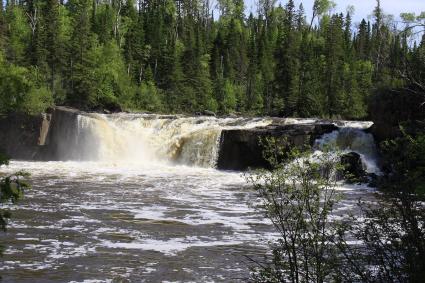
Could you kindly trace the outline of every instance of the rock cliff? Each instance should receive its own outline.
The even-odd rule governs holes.
[[[44,113],[39,115],[27,115],[18,113],[0,117],[0,150],[13,159],[30,160],[58,160],[58,154],[62,149],[63,144],[58,141],[64,139],[76,140],[76,127],[72,126],[77,122],[77,115],[79,111],[75,109],[64,107],[56,107],[48,110],[48,113]]]
[[[244,170],[248,168],[264,168],[269,167],[268,163],[263,156],[264,147],[261,143],[260,140],[270,137],[279,138],[286,138],[286,142],[291,146],[302,147],[308,145],[312,146],[317,138],[326,133],[329,133],[337,129],[336,125],[330,124],[302,124],[280,125],[272,125],[250,129],[230,130],[223,130],[221,135],[219,155],[217,165],[218,169],[229,170]]]

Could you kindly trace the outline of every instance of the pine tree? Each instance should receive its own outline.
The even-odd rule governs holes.
[[[6,41],[6,23],[5,16],[4,5],[3,1],[0,1],[0,49],[3,51],[6,45],[5,39]]]
[[[250,14],[248,22],[249,29],[250,29],[249,33],[248,52],[249,60],[247,72],[246,92],[245,99],[245,110],[251,112],[257,113],[261,113],[263,105],[263,101],[262,92],[263,94],[262,76],[258,64],[259,60],[258,56],[257,39],[256,35],[257,24],[252,14]]]
[[[340,114],[343,109],[344,94],[343,87],[343,77],[345,64],[344,63],[343,36],[344,33],[343,28],[343,14],[338,15],[333,15],[327,29],[326,44],[326,60],[325,83],[325,88],[327,108],[327,113],[331,118]]]
[[[61,50],[63,47],[60,42],[59,33],[60,30],[59,25],[59,4],[57,0],[47,0],[45,5],[42,8],[42,24],[44,27],[45,37],[46,59],[47,64],[49,68],[50,74],[50,79],[49,77],[50,84],[50,88],[53,92],[55,87],[54,88],[55,80],[56,76],[59,71],[59,66],[61,62],[61,56],[63,56]]]
[[[135,82],[141,83],[143,78],[143,68],[145,64],[145,45],[143,19],[142,14],[137,12],[133,1],[127,1],[124,7],[123,15],[128,19],[128,30],[125,36],[125,42],[123,46],[123,51],[127,66],[127,72],[130,77],[132,77]]]
[[[272,106],[276,107],[276,102],[273,96],[274,92],[273,85],[275,73],[275,67],[274,58],[273,54],[275,49],[275,41],[276,39],[271,28],[267,28],[267,21],[262,23],[260,30],[260,37],[258,41],[259,48],[259,62],[260,70],[263,86],[263,96],[265,111],[265,113],[270,114],[274,114]]]
[[[355,41],[356,57],[361,60],[368,60],[370,57],[369,53],[370,51],[370,27],[368,23],[363,19],[360,24],[358,30],[357,36]]]
[[[296,115],[296,106],[298,98],[299,60],[299,47],[297,31],[295,27],[296,17],[295,12],[295,8],[293,0],[289,0],[285,8],[286,13],[283,21],[283,25],[280,31],[279,38],[279,46],[275,56],[277,62],[275,80],[275,94],[283,104],[284,108],[279,110],[280,102],[275,105],[278,114],[288,116]]]
[[[68,3],[72,16],[71,22],[72,30],[70,41],[69,76],[69,91],[67,99],[71,104],[82,108],[93,107],[95,103],[95,92],[93,82],[94,80],[92,70],[95,66],[93,51],[97,44],[91,32],[91,27],[90,12],[91,4],[89,0],[70,0]]]

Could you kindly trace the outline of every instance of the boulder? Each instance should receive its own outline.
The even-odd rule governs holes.
[[[368,173],[367,176],[368,182],[368,186],[370,187],[374,187],[374,188],[378,187],[378,186],[380,182],[380,176],[379,176],[374,173]]]
[[[204,110],[202,113],[202,115],[209,116],[214,116],[215,118],[216,114],[213,112],[208,110]]]
[[[225,170],[245,170],[249,168],[266,168],[270,167],[269,162],[262,156],[265,148],[260,141],[272,137],[281,140],[285,139],[285,146],[288,150],[292,147],[298,147],[313,146],[315,140],[324,134],[337,130],[337,127],[333,124],[315,124],[302,124],[280,125],[273,124],[268,126],[249,129],[241,129],[223,130],[220,139],[220,145],[217,165],[218,169]]]
[[[341,156],[340,161],[341,159],[341,164],[344,168],[340,174],[342,179],[346,179],[347,181],[351,183],[362,182],[366,182],[367,180],[367,175],[364,167],[362,162],[360,154],[359,154],[355,152],[350,152]]]

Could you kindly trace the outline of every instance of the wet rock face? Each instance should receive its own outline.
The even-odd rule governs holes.
[[[64,159],[63,153],[68,151],[68,150],[72,145],[77,143],[78,131],[78,115],[80,111],[72,108],[64,107],[55,107],[52,111],[52,117],[49,130],[49,134],[47,137],[46,142],[47,146],[43,153],[43,160],[52,160],[67,159],[65,155]]]
[[[305,147],[306,145],[313,146],[315,140],[324,134],[330,133],[338,128],[333,124],[306,124],[276,125],[272,125],[250,129],[227,130],[223,130],[221,136],[219,154],[217,164],[217,168],[223,170],[245,170],[249,168],[267,168],[270,166],[263,156],[263,152],[265,148],[260,141],[271,137],[279,139],[286,139],[286,143],[289,148],[294,147]]]
[[[30,116],[22,114],[12,114],[4,117],[0,117],[0,150],[11,158],[31,160],[37,157],[39,149],[39,143],[43,142],[40,124],[41,125],[45,123],[42,115]]]
[[[77,128],[73,126],[76,124],[79,111],[71,108],[63,107],[56,107],[45,113],[33,116],[22,114],[13,114],[6,116],[0,118],[0,150],[13,159],[30,160],[58,160],[58,154],[61,150],[62,143],[58,143],[59,139],[66,140],[74,140]]]

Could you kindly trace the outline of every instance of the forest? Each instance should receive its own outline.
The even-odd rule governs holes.
[[[360,21],[355,20],[355,6],[339,7],[332,0],[315,0],[311,11],[295,0],[258,0],[250,13],[244,0],[0,0],[0,146],[7,155],[0,154],[0,231],[9,231],[0,235],[0,256],[7,259],[0,271],[6,282],[14,282],[13,278],[44,281],[97,282],[105,276],[113,278],[104,282],[131,282],[120,277],[179,280],[198,282],[232,280],[244,272],[248,282],[423,282],[425,272],[425,12],[405,11],[398,15],[387,14],[378,0],[370,15]],[[267,164],[264,168],[244,173],[215,170],[223,139],[223,130],[236,130],[238,139],[231,139],[231,153],[242,146],[249,132],[254,134],[245,144],[261,144],[256,149]],[[249,258],[249,250],[266,239],[268,243],[263,261]],[[189,115],[135,115],[131,114],[101,115],[86,112],[145,112]],[[303,123],[296,119],[272,119],[264,116],[322,118]],[[234,255],[240,250],[249,268],[242,269]],[[304,137],[309,146],[290,144],[287,137],[297,140]],[[265,216],[278,236],[274,240],[266,229]],[[218,115],[237,119],[216,119],[209,117],[193,117],[194,114]],[[251,150],[227,159],[251,157]],[[21,210],[11,208],[25,195]],[[293,124],[272,124],[279,120],[294,120]],[[210,161],[207,168],[201,168],[199,160]],[[202,277],[209,269],[213,275],[229,277]],[[261,217],[253,215],[253,207],[261,212]],[[262,255],[263,251],[253,249],[252,255]],[[235,268],[226,269],[232,260]]]
[[[381,88],[407,88],[424,91],[423,80],[425,69],[425,40],[423,36],[424,14],[403,13],[400,20],[384,13],[379,1],[368,19],[353,24],[354,7],[348,7],[346,13],[333,13],[336,4],[328,0],[316,0],[312,11],[305,11],[302,4],[296,7],[293,0],[285,1],[284,7],[273,0],[259,0],[255,13],[246,14],[244,0],[220,0],[216,3],[199,0],[92,0],[9,0],[0,2],[0,113],[20,112],[37,113],[52,105],[70,105],[84,110],[135,111],[178,113],[194,113],[208,110],[221,114],[231,114],[362,119],[368,116],[368,103],[372,94]]]

